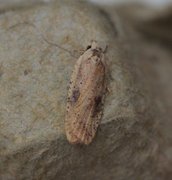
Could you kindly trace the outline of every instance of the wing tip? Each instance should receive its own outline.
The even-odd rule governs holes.
[[[87,139],[87,136],[82,136],[84,137],[80,136],[82,137],[76,137],[78,136],[71,133],[66,133],[67,139],[68,140],[70,144],[82,144],[80,145],[84,144],[82,145],[88,145],[92,142],[93,138],[94,137],[88,137]]]

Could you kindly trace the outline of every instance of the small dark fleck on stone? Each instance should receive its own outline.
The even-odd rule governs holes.
[[[0,77],[2,77],[3,73],[4,72],[0,71]]]
[[[29,74],[30,70],[25,69],[24,72],[24,74],[25,76]]]

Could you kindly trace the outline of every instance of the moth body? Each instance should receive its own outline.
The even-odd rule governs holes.
[[[100,123],[103,113],[103,107],[104,97],[106,90],[106,73],[105,58],[104,53],[101,48],[98,47],[96,42],[93,42],[91,46],[81,55],[77,61],[73,72],[71,77],[69,90],[67,102],[67,111],[65,121],[65,129],[67,138],[70,143],[75,144],[87,144],[91,143],[96,133],[98,126]]]

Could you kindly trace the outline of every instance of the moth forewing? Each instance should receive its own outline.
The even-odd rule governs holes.
[[[74,70],[71,77],[69,90],[67,104],[67,109],[65,123],[65,129],[67,138],[70,143],[75,144],[87,144],[91,143],[96,133],[97,129],[102,117],[103,111],[103,104],[106,87],[106,66],[104,62],[104,54],[101,48],[100,49],[94,41],[90,48],[84,52],[84,54],[80,56],[76,63]]]

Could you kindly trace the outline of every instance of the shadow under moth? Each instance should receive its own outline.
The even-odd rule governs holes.
[[[67,109],[65,121],[65,128],[66,134],[68,141],[72,144],[83,144],[87,145],[92,142],[97,130],[98,126],[100,123],[103,113],[103,107],[104,99],[106,91],[106,64],[105,59],[104,52],[102,48],[98,47],[97,43],[93,41],[91,45],[87,47],[87,50],[81,55],[77,61],[73,72],[71,77],[68,95],[67,102]]]

